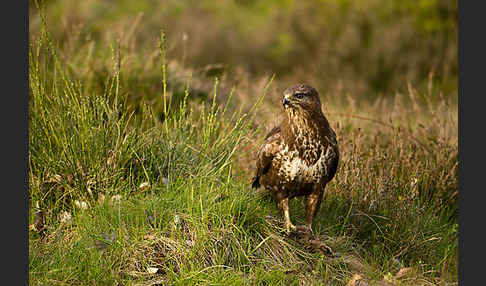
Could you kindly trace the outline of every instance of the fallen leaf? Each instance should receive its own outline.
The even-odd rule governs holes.
[[[368,286],[368,284],[364,279],[362,276],[357,273],[355,273],[351,279],[346,285],[347,286]]]
[[[395,278],[397,279],[401,279],[411,274],[412,274],[413,268],[409,267],[406,267],[401,269],[395,274]]]

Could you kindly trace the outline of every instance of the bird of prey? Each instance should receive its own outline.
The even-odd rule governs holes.
[[[271,192],[272,196],[285,219],[285,230],[297,230],[290,220],[289,205],[289,200],[298,196],[305,196],[306,202],[306,230],[312,233],[312,222],[321,203],[326,184],[333,179],[338,166],[339,156],[338,145],[335,132],[330,126],[321,109],[321,104],[318,92],[311,86],[304,84],[299,84],[285,89],[283,96],[283,105],[286,115],[280,124],[272,129],[267,135],[264,142],[258,151],[256,163],[256,173],[252,180],[252,187],[257,189],[261,185]]]

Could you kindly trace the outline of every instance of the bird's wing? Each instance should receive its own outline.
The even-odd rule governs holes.
[[[332,180],[334,177],[337,170],[339,159],[339,152],[336,147],[335,153],[336,152],[335,158],[331,163],[328,176],[328,182]]]
[[[256,165],[257,167],[256,174],[252,181],[252,188],[258,188],[260,185],[259,178],[263,175],[268,171],[271,165],[272,160],[277,152],[278,152],[281,138],[281,131],[280,126],[276,126],[268,133],[263,144],[262,145],[257,155]]]
[[[326,181],[330,182],[334,177],[337,170],[338,165],[339,161],[340,153],[339,155],[339,150],[336,139],[336,135],[334,131],[335,130],[330,129],[330,133],[331,137],[329,138],[333,141],[329,142],[331,143],[331,146],[328,147],[334,149],[334,154],[335,154],[334,158],[329,167],[329,172],[327,178],[329,179]]]

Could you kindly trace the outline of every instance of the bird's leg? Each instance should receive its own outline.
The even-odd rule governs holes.
[[[306,225],[310,232],[312,232],[312,221],[316,214],[316,212],[319,208],[322,200],[323,194],[323,189],[320,189],[315,191],[307,196],[306,205]]]
[[[289,209],[289,198],[287,197],[288,198],[284,198],[279,201],[281,211],[282,211],[285,221],[285,228],[288,233],[291,230],[295,230],[296,228],[291,222],[290,218]]]

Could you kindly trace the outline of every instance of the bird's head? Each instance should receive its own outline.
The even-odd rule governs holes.
[[[283,94],[283,105],[288,115],[294,114],[299,115],[307,115],[312,116],[313,113],[321,113],[321,104],[319,96],[317,90],[310,86],[305,84],[300,84],[289,87],[285,90]]]

